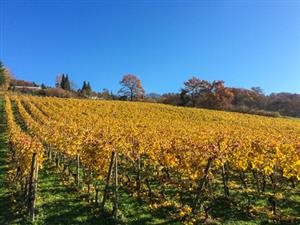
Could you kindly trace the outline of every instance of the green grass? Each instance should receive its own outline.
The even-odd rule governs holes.
[[[51,165],[46,165],[44,169],[40,170],[39,179],[38,190],[37,207],[37,211],[36,224],[97,224],[96,218],[92,208],[89,205],[85,204],[80,195],[74,189],[64,186],[60,178],[54,171],[55,169],[50,166]]]
[[[37,215],[35,224],[70,224],[74,225],[79,224],[101,224],[105,225],[114,224],[110,214],[102,215],[101,214],[98,207],[92,202],[87,202],[87,195],[82,192],[78,192],[75,187],[70,184],[66,186],[62,178],[56,171],[57,169],[51,163],[47,163],[44,169],[41,170],[39,177],[37,207]],[[119,195],[120,219],[119,223],[122,224],[176,224],[176,223],[161,217],[151,214],[147,204],[134,198],[130,197],[126,191],[121,189]],[[111,202],[108,202],[107,207],[108,213],[111,206]]]

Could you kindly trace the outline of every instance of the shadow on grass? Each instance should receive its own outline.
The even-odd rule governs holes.
[[[218,197],[208,206],[209,208],[209,214],[214,218],[219,218],[223,220],[224,221],[229,221],[227,220],[236,221],[234,220],[241,221],[249,221],[253,219],[252,217],[234,202],[229,199],[222,197]]]
[[[280,206],[282,210],[290,210],[290,215],[298,216],[299,220],[300,218],[300,203],[297,201],[296,201],[289,199],[283,199],[279,201],[278,200],[278,205]]]

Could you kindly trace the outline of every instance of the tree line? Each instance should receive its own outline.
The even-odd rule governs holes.
[[[120,82],[122,88],[118,91],[119,96],[115,96],[114,99],[148,101],[174,105],[177,106],[182,106],[202,108],[240,112],[270,116],[285,116],[300,117],[300,94],[284,93],[273,93],[269,95],[264,94],[263,90],[259,87],[255,87],[248,89],[230,87],[226,87],[224,81],[220,80],[216,80],[212,82],[207,81],[194,76],[183,83],[183,86],[178,93],[169,93],[160,95],[155,93],[146,94],[139,78],[131,74],[129,74],[124,76]]]
[[[186,106],[222,110],[271,116],[285,116],[300,117],[300,94],[286,93],[287,92],[277,93],[272,93],[269,95],[264,94],[264,93],[260,87],[254,87],[249,89],[230,87],[226,87],[224,81],[216,81],[210,82],[193,77],[185,82],[184,81],[183,88],[177,93],[171,93],[160,95],[160,100],[162,103],[180,106]]]
[[[136,76],[132,74],[124,75],[120,81],[121,88],[117,93],[104,89],[98,93],[92,90],[90,82],[84,80],[81,88],[76,89],[74,84],[66,73],[56,76],[55,83],[55,88],[47,87],[42,84],[40,91],[30,90],[22,90],[25,92],[30,92],[37,95],[63,97],[69,97],[92,98],[112,100],[144,101],[175,105],[176,106],[181,106],[212,109],[264,115],[271,116],[285,116],[300,117],[300,94],[287,93],[285,92],[266,95],[260,87],[254,87],[250,89],[227,87],[224,81],[220,80],[216,80],[211,82],[199,78],[194,76],[184,82],[183,85],[178,92],[161,94],[153,93],[146,93],[140,79]],[[28,84],[29,82],[12,79],[10,72],[4,66],[0,60],[0,86],[5,89],[9,89],[16,84]],[[36,85],[34,82],[29,84]]]

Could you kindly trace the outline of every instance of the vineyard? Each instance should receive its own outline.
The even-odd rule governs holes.
[[[87,197],[81,200],[93,206],[95,215],[105,218],[107,224],[129,224],[126,214],[126,205],[122,197],[125,193],[128,198],[141,202],[152,215],[159,212],[162,218],[170,219],[164,224],[225,224],[254,224],[261,223],[295,224],[300,223],[300,120],[266,117],[219,111],[178,107],[150,103],[53,98],[16,95],[5,95],[5,102],[10,166],[7,178],[14,187],[26,200],[24,206],[31,220],[39,220],[38,206],[39,192],[39,171],[45,169],[49,164],[54,165],[56,174],[60,176],[65,185],[75,187],[73,191],[84,193]],[[234,216],[229,214],[235,210]]]

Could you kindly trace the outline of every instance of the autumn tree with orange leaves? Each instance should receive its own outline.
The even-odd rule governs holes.
[[[119,90],[119,94],[121,94],[131,101],[132,101],[135,99],[141,99],[145,93],[145,92],[142,86],[141,82],[139,78],[132,74],[127,74],[126,76],[125,74],[120,82],[120,83],[122,86],[123,87]]]
[[[188,105],[194,107],[201,107],[217,109],[228,109],[233,101],[234,94],[230,88],[225,87],[224,81],[214,81],[211,83],[205,80],[200,79],[196,77],[193,77],[188,80],[184,82],[184,87],[181,91],[181,100],[185,101],[184,105]]]

